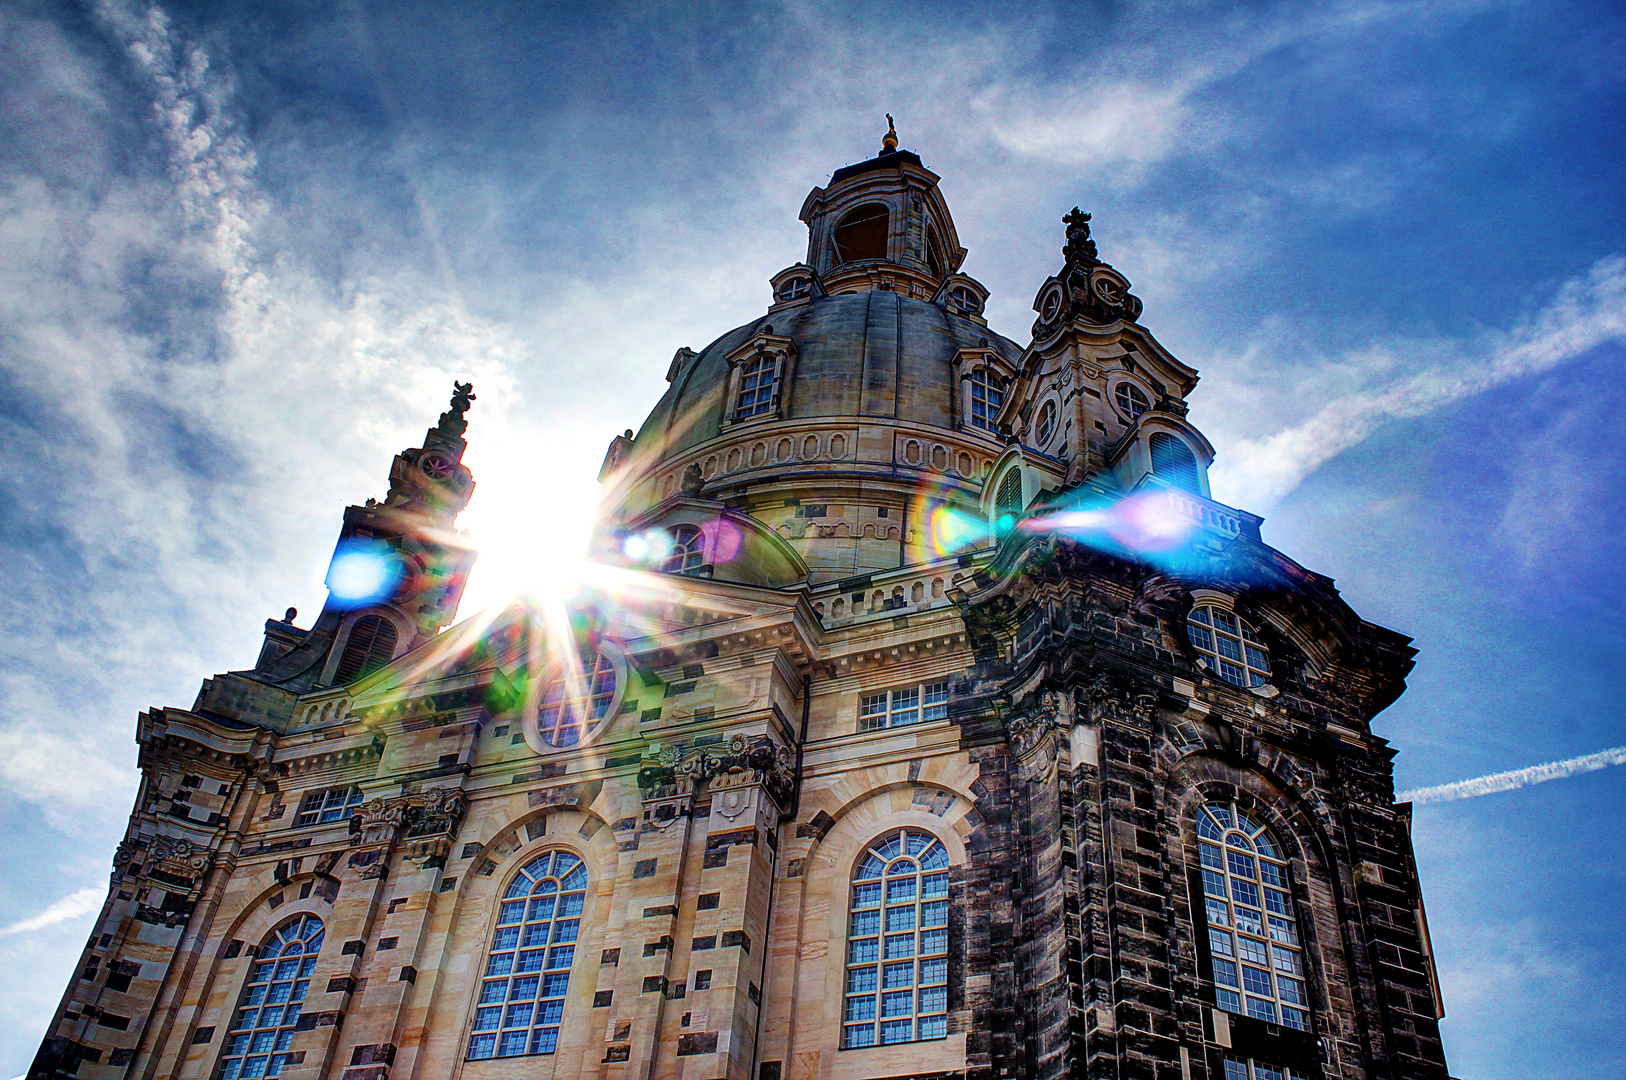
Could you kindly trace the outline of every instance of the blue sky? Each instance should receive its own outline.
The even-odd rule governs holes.
[[[1432,785],[1626,745],[1615,688],[1622,673],[1626,484],[1625,14],[1599,3],[923,4],[450,5],[427,3],[11,3],[0,12],[0,553],[9,572],[0,618],[0,1076],[23,1072],[87,933],[134,790],[134,717],[151,704],[189,704],[202,677],[252,662],[263,617],[315,608],[343,505],[383,494],[391,454],[418,441],[457,375],[477,382],[469,461],[480,484],[465,522],[484,552],[469,602],[495,601],[581,543],[605,444],[654,404],[670,357],[756,315],[768,304],[767,278],[805,252],[796,212],[808,189],[876,147],[886,111],[942,181],[997,330],[1025,341],[1033,292],[1058,263],[1063,211],[1090,209],[1103,255],[1134,280],[1151,332],[1204,375],[1190,414],[1216,443],[1215,496],[1267,516],[1265,539],[1338,583],[1362,615],[1415,636],[1420,655],[1409,692],[1374,725],[1397,746],[1400,787]],[[1500,794],[1418,807],[1416,837],[1449,1014],[1444,1027],[1453,1071],[1466,1080],[1626,1075],[1626,769],[1613,768]]]

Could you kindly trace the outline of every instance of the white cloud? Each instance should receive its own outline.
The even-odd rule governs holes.
[[[107,889],[89,887],[75,892],[55,902],[37,914],[4,927],[0,927],[0,937],[29,933],[59,923],[79,918],[99,909],[107,895]]]

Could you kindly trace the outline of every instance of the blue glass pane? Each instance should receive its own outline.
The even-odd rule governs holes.
[[[877,986],[877,969],[872,967],[850,969],[847,974],[846,992],[851,993],[864,993],[873,992]]]

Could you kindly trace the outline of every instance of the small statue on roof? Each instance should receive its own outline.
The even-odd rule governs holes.
[[[1097,260],[1097,247],[1090,237],[1090,227],[1091,215],[1083,212],[1076,205],[1071,212],[1063,217],[1062,222],[1067,225],[1066,236],[1066,243],[1063,249],[1063,255],[1069,261],[1080,258],[1090,260]]]
[[[882,154],[897,152],[899,145],[899,140],[894,124],[892,114],[885,114],[888,122],[888,132],[883,136],[882,145]]]
[[[437,426],[440,431],[459,437],[467,430],[466,413],[473,401],[477,400],[472,383],[460,383],[454,380],[454,389],[449,410],[441,415]]]

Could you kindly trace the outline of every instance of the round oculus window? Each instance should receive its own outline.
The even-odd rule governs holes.
[[[1116,387],[1114,397],[1118,410],[1125,420],[1132,423],[1150,408],[1148,400],[1140,388],[1131,383],[1123,382]]]
[[[606,646],[592,652],[582,651],[577,664],[557,660],[546,669],[530,726],[538,742],[547,747],[560,748],[577,745],[590,736],[606,718],[613,716],[623,697],[626,667],[617,652]]]
[[[1041,447],[1047,446],[1056,432],[1057,407],[1055,402],[1051,400],[1045,402],[1041,408],[1036,429],[1037,445]]]

